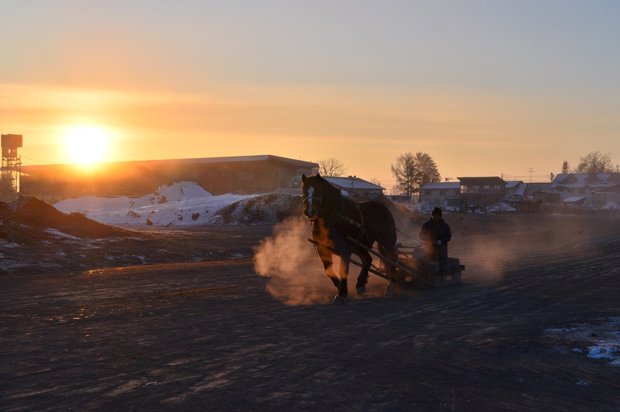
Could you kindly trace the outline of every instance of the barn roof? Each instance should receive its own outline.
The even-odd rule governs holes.
[[[186,164],[191,163],[214,164],[221,163],[256,162],[272,160],[301,167],[314,167],[319,168],[317,163],[294,159],[271,155],[252,155],[248,156],[240,156],[218,157],[196,158],[177,159],[165,160],[158,160],[138,161],[145,163],[156,163],[158,162]]]
[[[146,160],[138,160],[114,162],[108,163],[111,165],[127,165],[131,164],[140,165],[157,165],[180,164],[178,165],[189,164],[220,164],[246,162],[254,162],[275,161],[297,167],[306,168],[314,168],[318,169],[319,165],[317,163],[272,155],[251,155],[249,156],[210,157],[200,158],[166,159]],[[30,165],[21,167],[24,171],[42,168],[52,168],[60,166],[69,166],[67,165]]]

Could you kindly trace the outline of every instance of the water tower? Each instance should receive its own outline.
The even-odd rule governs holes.
[[[21,161],[21,157],[18,154],[18,148],[22,147],[23,140],[22,135],[10,134],[1,134],[2,159],[0,189],[0,194],[5,195],[9,195],[19,193],[20,189]]]

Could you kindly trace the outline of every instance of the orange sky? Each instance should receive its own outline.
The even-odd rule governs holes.
[[[389,189],[394,182],[389,167],[402,152],[427,152],[435,159],[442,177],[503,175],[509,179],[529,179],[530,167],[535,180],[546,181],[550,172],[558,173],[564,159],[576,167],[580,157],[593,150],[611,154],[614,165],[620,163],[620,91],[616,73],[620,72],[620,53],[611,38],[620,38],[620,30],[610,17],[620,7],[578,4],[566,9],[561,1],[544,4],[526,1],[489,3],[475,0],[465,6],[458,2],[443,1],[452,7],[390,0],[380,4],[347,2],[337,4],[321,1],[302,7],[279,1],[267,1],[260,7],[234,1],[220,6],[159,1],[116,2],[84,5],[71,0],[37,4],[15,3],[9,7],[13,18],[0,28],[0,49],[5,53],[0,71],[0,132],[24,134],[23,164],[64,163],[70,161],[63,143],[69,128],[79,125],[103,127],[110,135],[107,161],[268,154],[315,161],[332,157],[341,161],[352,175],[378,180]]]

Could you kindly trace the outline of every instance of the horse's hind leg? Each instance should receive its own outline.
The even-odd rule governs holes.
[[[357,253],[361,260],[362,264],[356,285],[356,291],[358,295],[363,295],[366,290],[366,285],[368,278],[369,270],[372,263],[372,258],[370,254],[365,249],[360,249]]]

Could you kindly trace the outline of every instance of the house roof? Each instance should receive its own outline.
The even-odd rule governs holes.
[[[554,188],[559,186],[569,188],[579,188],[586,187],[597,188],[610,187],[620,182],[620,173],[599,173],[595,174],[587,173],[563,173],[556,176],[550,186]]]
[[[506,188],[508,189],[512,189],[524,183],[523,181],[506,181]]]
[[[563,200],[564,203],[575,204],[585,201],[586,197],[584,196],[570,196]]]
[[[521,197],[525,196],[526,191],[527,187],[527,184],[522,181],[507,181],[506,184],[506,189],[507,189],[515,196],[521,196]]]
[[[527,183],[526,188],[526,193],[528,194],[532,194],[537,192],[546,191],[550,189],[551,189],[551,183]]]
[[[440,189],[441,190],[456,190],[460,189],[460,183],[458,182],[436,182],[434,183],[427,183],[422,186],[421,189],[426,190]]]
[[[506,183],[504,180],[496,176],[490,177],[458,177],[461,185],[505,185]]]
[[[202,158],[193,158],[166,160],[157,160],[141,161],[145,163],[170,162],[179,163],[201,163],[206,164],[227,163],[250,162],[273,160],[302,167],[314,167],[318,168],[318,163],[310,162],[294,159],[271,155],[251,155],[249,156],[212,157]]]
[[[618,184],[612,184],[608,186],[594,189],[593,192],[606,193],[620,193],[620,183],[616,183]]]
[[[359,178],[355,176],[351,176],[347,177],[325,177],[323,178],[333,185],[339,188],[347,190],[383,190],[384,188],[380,186],[364,180]]]

